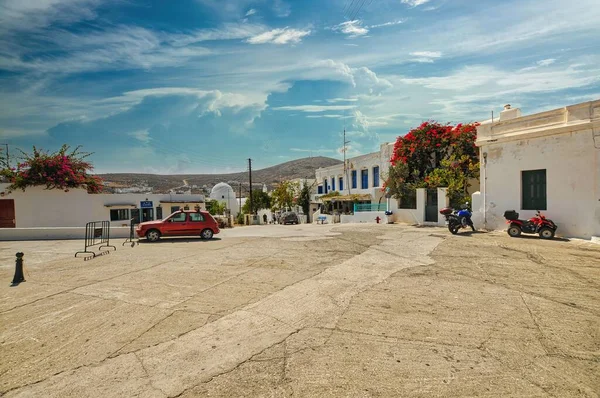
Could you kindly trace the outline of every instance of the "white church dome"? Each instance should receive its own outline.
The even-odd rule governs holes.
[[[228,209],[231,210],[232,214],[236,216],[239,211],[239,203],[236,197],[236,195],[232,187],[226,183],[222,182],[215,185],[212,189],[210,195],[210,199],[225,203]]]

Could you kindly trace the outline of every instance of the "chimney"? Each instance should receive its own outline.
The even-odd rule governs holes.
[[[500,112],[500,121],[510,120],[513,119],[517,118],[521,116],[521,112],[519,108],[511,108],[511,104],[505,104],[504,107],[503,111]]]

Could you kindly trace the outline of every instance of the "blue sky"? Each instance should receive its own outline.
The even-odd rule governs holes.
[[[0,141],[28,150],[32,145],[55,150],[65,143],[92,151],[97,172],[213,173],[244,170],[250,156],[257,168],[311,155],[339,157],[344,127],[348,131],[349,156],[376,151],[380,143],[392,141],[426,119],[457,123],[488,119],[493,109],[497,114],[505,103],[520,107],[527,114],[600,98],[600,9],[596,0],[582,0],[567,3],[561,0],[261,0],[0,0]]]

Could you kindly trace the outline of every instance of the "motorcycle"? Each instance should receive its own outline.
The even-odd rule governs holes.
[[[457,234],[459,230],[465,228],[470,227],[475,232],[475,228],[471,219],[472,214],[468,207],[468,203],[463,205],[461,210],[455,210],[451,208],[444,208],[440,210],[440,214],[444,215],[448,229],[452,234]]]
[[[551,220],[546,218],[540,211],[536,211],[536,215],[528,220],[519,219],[519,213],[513,210],[509,210],[504,212],[504,216],[509,227],[507,233],[512,237],[517,237],[521,235],[521,233],[532,234],[538,234],[541,239],[553,239],[558,226]]]

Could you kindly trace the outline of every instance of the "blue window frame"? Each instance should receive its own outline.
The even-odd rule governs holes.
[[[357,172],[356,170],[352,170],[352,188],[356,189],[357,187]]]
[[[318,194],[323,194],[323,187],[324,186],[320,185],[318,187]]]
[[[379,166],[375,166],[374,168],[373,166],[373,187],[379,187],[379,177],[380,179],[379,170]]]
[[[339,177],[339,190],[342,191],[343,191],[344,188],[343,183],[343,177]]]
[[[336,188],[334,187],[336,186],[335,183],[335,177],[331,177],[331,187],[332,191],[335,191]]]
[[[365,169],[361,170],[361,189],[367,189],[368,187],[368,169]]]

